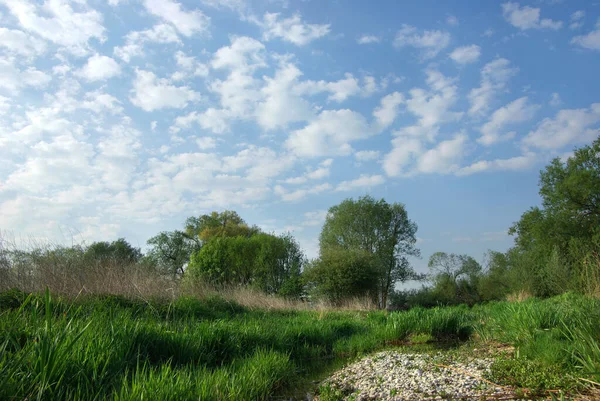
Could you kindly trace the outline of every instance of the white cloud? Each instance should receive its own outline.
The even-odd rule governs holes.
[[[503,58],[499,58],[486,64],[481,71],[481,83],[479,87],[471,90],[468,96],[471,106],[469,110],[469,114],[474,115],[483,115],[489,110],[490,104],[496,95],[504,90],[509,79],[518,72],[518,68],[510,67],[510,61]]]
[[[359,151],[354,154],[355,158],[359,161],[364,162],[369,161],[376,160],[380,157],[380,153],[381,152],[372,150],[370,151]]]
[[[455,173],[460,176],[469,175],[476,173],[488,171],[519,171],[526,170],[532,167],[537,160],[537,154],[530,152],[523,155],[506,159],[497,159],[489,161],[487,160],[481,160],[462,168]]]
[[[394,92],[382,98],[379,106],[373,111],[373,115],[375,118],[380,129],[382,130],[388,127],[393,123],[396,118],[399,111],[399,106],[405,102],[404,97],[400,92]]]
[[[471,45],[459,47],[452,51],[449,55],[450,58],[457,63],[462,65],[476,62],[479,58],[481,53],[481,48],[477,45]]]
[[[561,28],[563,23],[560,21],[554,21],[550,19],[540,19],[540,8],[534,8],[527,6],[520,7],[520,4],[515,2],[508,2],[502,4],[503,15],[507,22],[516,27],[522,30],[535,29],[546,29],[557,30]]]
[[[87,53],[89,46],[89,40],[93,38],[103,42],[105,29],[102,25],[102,15],[97,11],[86,7],[85,11],[75,12],[69,3],[63,0],[45,1],[43,6],[36,5],[27,0],[1,0],[4,4],[17,19],[22,27],[26,30],[36,34],[45,39],[64,47],[75,54],[80,55]]]
[[[323,224],[327,215],[327,210],[316,210],[318,211],[306,212],[304,214],[304,219],[305,219],[302,223],[303,226],[318,226]]]
[[[314,157],[330,155],[346,155],[352,152],[351,142],[369,137],[372,131],[365,119],[361,114],[347,109],[339,110],[326,110],[321,112],[318,117],[303,128],[292,132],[284,145],[291,150],[297,155],[303,157]]]
[[[446,19],[446,23],[449,25],[453,26],[457,26],[459,25],[459,21],[457,17],[453,15],[449,15]]]
[[[294,91],[299,94],[304,95],[315,95],[324,92],[329,92],[328,100],[340,103],[352,96],[357,95],[361,92],[359,81],[350,73],[346,73],[344,79],[329,82],[321,80],[322,81],[315,81],[309,80],[301,82],[295,86]]]
[[[90,57],[85,65],[74,74],[81,77],[90,82],[106,80],[121,74],[121,68],[115,60],[109,57],[97,54]]]
[[[367,44],[378,43],[382,40],[378,36],[366,34],[361,36],[357,39],[357,43],[360,44]]]
[[[502,135],[501,130],[507,125],[527,121],[531,119],[539,108],[539,105],[532,104],[528,104],[528,97],[522,97],[513,101],[505,106],[498,109],[492,114],[488,122],[481,127],[482,136],[477,141],[485,146],[489,146],[496,143],[496,142],[512,138],[515,133],[513,132]]]
[[[394,42],[394,46],[398,48],[409,46],[422,50],[422,55],[423,59],[430,59],[435,57],[441,51],[449,45],[451,38],[450,34],[444,31],[434,30],[430,31],[426,30],[419,34],[416,28],[409,25],[403,24],[401,29],[397,33]]]
[[[39,88],[44,87],[51,81],[51,77],[45,73],[32,67],[22,70],[12,64],[12,62],[6,59],[0,58],[0,88],[4,88],[13,93],[17,92],[21,89],[27,87],[32,87]]]
[[[280,13],[265,13],[262,22],[259,23],[263,30],[263,39],[268,41],[274,38],[279,38],[283,40],[294,44],[298,46],[303,46],[315,40],[325,36],[330,32],[330,24],[308,24],[303,22],[300,15],[296,14],[291,17],[282,19],[279,18]]]
[[[575,37],[571,40],[571,44],[573,44],[587,49],[594,50],[600,50],[600,17],[597,22],[594,30],[585,35]]]
[[[183,35],[189,37],[197,33],[206,33],[210,24],[210,18],[203,14],[200,10],[188,11],[183,10],[180,3],[172,0],[145,0],[144,5],[147,11],[169,23]]]
[[[195,142],[200,150],[204,150],[216,148],[217,144],[216,140],[214,138],[210,137],[199,137],[201,138],[196,138]]]
[[[356,179],[347,181],[343,181],[337,185],[335,191],[350,191],[358,189],[369,188],[379,185],[383,184],[385,182],[385,178],[380,175],[372,175],[362,174]]]
[[[449,109],[458,101],[457,88],[453,79],[448,79],[438,71],[432,70],[426,70],[427,82],[431,89],[431,92],[420,88],[414,88],[409,91],[410,98],[406,99],[406,104],[407,110],[419,118],[418,125],[422,127],[433,127],[443,122],[459,120],[462,116],[463,112],[453,112]]]
[[[564,109],[559,111],[554,118],[546,118],[540,122],[534,131],[529,132],[522,142],[526,145],[543,149],[559,149],[567,145],[579,144],[589,142],[597,138],[600,134],[600,129],[596,126],[600,121],[600,103],[594,103],[587,109]]]
[[[416,160],[416,159],[423,151],[423,147],[420,139],[401,136],[392,139],[392,150],[384,157],[383,164],[384,169],[387,175],[391,177],[396,177],[406,175],[407,167]]]
[[[207,77],[209,74],[209,68],[207,65],[197,61],[194,57],[188,56],[182,51],[176,51],[175,56],[176,62],[180,70],[172,74],[172,79],[176,81],[186,79],[190,77]]]
[[[117,114],[122,113],[123,109],[119,100],[113,96],[99,90],[97,91],[89,92],[85,94],[85,100],[79,103],[79,106],[84,109],[88,109],[92,111],[97,114],[107,111],[113,114]]]
[[[329,184],[325,183],[319,185],[308,188],[300,189],[290,192],[280,185],[275,185],[274,190],[275,194],[279,195],[283,201],[289,202],[298,201],[303,199],[309,195],[322,193],[322,192],[330,190],[333,187]]]
[[[425,151],[419,158],[415,167],[415,172],[424,173],[433,173],[446,174],[454,172],[459,169],[459,164],[465,152],[465,145],[467,141],[467,136],[463,134],[458,134],[452,139],[440,142],[435,148]]]
[[[136,106],[148,112],[164,108],[183,108],[187,106],[189,102],[195,102],[200,100],[200,94],[185,86],[178,87],[169,84],[169,81],[165,79],[158,79],[153,72],[141,70],[136,70],[136,75],[131,92],[130,100]]]
[[[164,44],[171,43],[180,43],[180,41],[176,31],[171,25],[165,24],[158,24],[149,29],[142,31],[130,31],[125,37],[125,44],[119,47],[115,47],[113,50],[114,55],[126,62],[130,62],[133,57],[144,56],[144,44],[148,42]]]
[[[29,58],[40,56],[45,52],[46,48],[45,42],[19,30],[13,30],[2,27],[0,27],[0,46],[6,49],[10,53]]]
[[[270,130],[278,128],[284,128],[291,122],[305,121],[311,118],[314,114],[309,103],[293,92],[293,87],[298,84],[298,79],[303,73],[293,64],[284,62],[276,72],[274,78],[264,77],[266,83],[261,90],[264,100],[256,106],[256,118],[259,125],[265,129]]]
[[[583,22],[582,20],[585,16],[585,11],[581,10],[579,10],[571,14],[569,28],[573,30],[581,28],[583,26]]]
[[[553,107],[557,107],[561,105],[562,103],[562,101],[559,94],[555,92],[556,93],[552,93],[551,98],[551,99],[549,102],[549,104]]]

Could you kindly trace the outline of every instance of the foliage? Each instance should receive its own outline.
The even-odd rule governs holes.
[[[522,385],[539,390],[575,387],[571,376],[598,380],[598,344],[600,333],[600,301],[571,294],[544,300],[532,299],[521,303],[493,302],[486,305],[425,308],[414,308],[405,312],[358,312],[275,311],[249,310],[218,299],[179,298],[171,302],[157,300],[143,301],[117,297],[82,297],[75,300],[52,298],[48,295],[0,294],[0,299],[11,299],[0,306],[0,399],[32,399],[49,400],[75,399],[98,400],[104,399],[123,400],[145,399],[220,400],[272,399],[290,387],[293,377],[310,376],[311,361],[319,361],[321,365],[332,358],[353,356],[411,338],[424,337],[430,341],[471,340],[515,345],[514,358],[504,355],[492,366],[495,381]]]
[[[356,297],[376,297],[378,284],[377,279],[378,268],[375,256],[365,251],[355,249],[346,250],[337,248],[330,248],[323,253],[320,258],[312,262],[306,269],[304,273],[304,279],[312,296],[325,299],[334,304],[339,304],[346,299]]]
[[[288,234],[278,236],[262,233],[247,237],[240,236],[234,237],[216,237],[205,243],[201,249],[192,255],[188,268],[187,279],[193,282],[200,280],[218,286],[251,285],[269,294],[278,293],[291,297],[299,297],[301,290],[299,278],[305,258],[296,241]]]
[[[419,256],[419,251],[415,246],[417,225],[409,219],[404,205],[399,203],[389,204],[383,199],[377,201],[369,196],[363,196],[357,200],[347,199],[338,205],[331,207],[328,212],[320,237],[320,255],[324,255],[332,249],[356,250],[372,254],[376,271],[375,275],[377,282],[377,301],[380,308],[386,308],[388,295],[393,289],[395,283],[415,278],[416,274],[410,266],[407,256]]]
[[[94,242],[85,249],[85,257],[91,261],[99,263],[108,262],[119,264],[133,264],[139,262],[142,257],[142,253],[140,249],[132,246],[123,238],[119,238],[118,240],[110,242]],[[77,251],[76,247],[71,248],[60,248],[66,251]]]
[[[146,256],[152,263],[156,265],[161,272],[175,276],[184,274],[184,266],[188,263],[193,252],[199,250],[200,246],[199,242],[194,238],[192,238],[184,232],[178,230],[170,232],[162,232],[148,240],[147,244],[151,246]]]
[[[215,211],[198,217],[189,217],[185,223],[185,231],[188,236],[192,238],[197,238],[202,241],[207,241],[216,237],[235,237],[240,236],[245,237],[249,237],[260,232],[259,228],[255,226],[249,227],[241,217],[234,211],[227,210],[220,213]]]

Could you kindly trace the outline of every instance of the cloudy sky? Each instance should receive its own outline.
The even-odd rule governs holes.
[[[529,207],[539,203],[537,184],[539,170],[554,156],[566,157],[575,147],[589,143],[600,134],[600,4],[586,0],[468,1],[442,2],[430,0],[408,1],[93,0],[0,0],[0,230],[7,236],[43,238],[57,242],[125,239],[140,247],[156,232],[181,228],[186,217],[221,209],[235,209],[247,222],[271,231],[292,230],[310,256],[317,255],[317,239],[327,209],[346,198],[369,194],[405,204],[410,217],[419,224],[418,238],[424,257],[414,263],[421,270],[433,251],[468,253],[481,260],[486,249],[504,250],[513,242],[505,231]]]

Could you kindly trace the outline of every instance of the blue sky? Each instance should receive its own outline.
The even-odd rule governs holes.
[[[476,1],[367,1],[125,0],[0,0],[0,229],[5,237],[47,240],[64,243],[125,238],[140,247],[156,232],[181,228],[186,217],[224,209],[235,209],[247,222],[275,232],[292,231],[310,257],[318,253],[318,236],[327,209],[344,199],[366,194],[405,204],[410,217],[419,225],[418,238],[424,257],[413,264],[423,272],[429,255],[436,251],[467,253],[482,261],[486,249],[505,250],[513,243],[505,231],[529,207],[539,203],[537,184],[539,171],[554,157],[567,157],[573,149],[597,138],[600,125],[600,3],[566,0],[514,2]]]

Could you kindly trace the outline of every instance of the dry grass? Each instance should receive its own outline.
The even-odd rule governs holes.
[[[531,293],[525,290],[520,290],[517,292],[513,293],[506,296],[506,300],[510,302],[522,302],[528,299],[533,297]]]

